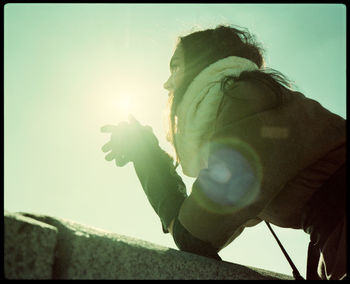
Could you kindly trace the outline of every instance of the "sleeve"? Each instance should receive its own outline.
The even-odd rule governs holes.
[[[157,145],[149,149],[149,152],[143,154],[142,158],[134,162],[134,167],[143,189],[152,207],[161,220],[163,232],[168,233],[168,227],[172,220],[178,215],[179,209],[182,203],[187,196],[186,187],[181,178],[177,173],[171,157]]]
[[[211,258],[218,260],[222,260],[218,254],[219,248],[216,248],[208,242],[199,239],[195,237],[179,222],[178,218],[174,219],[173,231],[173,235],[174,241],[177,246],[180,250],[192,253]]]
[[[209,243],[195,237],[182,226],[177,217],[181,206],[187,196],[186,192],[186,188],[181,178],[177,173],[173,164],[172,158],[166,153],[159,148],[155,148],[147,154],[149,159],[139,159],[134,165],[136,172],[146,195],[151,205],[161,220],[163,232],[167,234],[169,225],[174,219],[173,230],[173,234],[174,242],[180,250],[212,258],[218,260],[222,260],[217,253],[218,249],[214,247]]]

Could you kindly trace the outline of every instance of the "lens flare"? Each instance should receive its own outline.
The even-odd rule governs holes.
[[[251,204],[255,201],[259,193],[262,179],[262,173],[261,164],[258,156],[254,150],[246,143],[237,139],[222,139],[212,142],[208,146],[210,150],[209,160],[207,168],[201,170],[196,183],[197,189],[195,196],[200,205],[209,211],[214,211],[218,213],[231,213],[235,211]]]

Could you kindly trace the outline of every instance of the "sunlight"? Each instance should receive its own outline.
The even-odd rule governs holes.
[[[117,103],[118,110],[120,111],[123,116],[128,116],[131,112],[133,108],[134,104],[133,103],[132,97],[129,95],[124,95],[120,97]]]
[[[108,115],[109,117],[110,122],[114,122],[116,123],[122,121],[127,120],[129,115],[137,113],[138,109],[137,111],[138,106],[137,99],[128,92],[123,91],[121,92],[117,92],[117,95],[112,95],[112,93],[106,101],[109,105],[105,110],[105,111],[104,115]]]

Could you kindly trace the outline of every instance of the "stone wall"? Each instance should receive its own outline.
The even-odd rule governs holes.
[[[5,239],[4,262],[5,278],[10,279],[196,279],[269,280],[292,280],[293,278],[289,276],[260,269],[240,265],[223,261],[218,261],[197,255],[157,245],[137,239],[84,226],[74,222],[48,216],[25,213],[12,213],[5,211],[4,218]]]

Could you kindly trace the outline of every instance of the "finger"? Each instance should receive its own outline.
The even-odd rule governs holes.
[[[111,150],[112,148],[112,144],[110,140],[109,142],[107,142],[104,146],[103,144],[102,150],[103,152],[107,152]]]
[[[115,159],[116,155],[116,153],[112,151],[112,152],[106,155],[105,158],[107,161],[113,161],[111,160]]]
[[[125,166],[129,161],[125,159],[125,156],[119,156],[119,157],[115,159],[116,166],[121,167]]]
[[[135,119],[135,117],[131,114],[129,114],[128,119],[130,123],[134,123],[140,125],[141,125],[139,121]]]
[[[133,115],[131,114],[129,114],[128,117],[129,122],[137,122],[137,121]]]
[[[114,125],[105,125],[101,127],[100,130],[101,132],[106,133],[110,133],[115,131],[115,129],[116,131],[118,127]]]
[[[117,125],[105,125],[100,128],[100,131],[106,133],[111,133],[119,131],[121,129],[122,129],[128,125],[129,123],[125,121],[121,122]]]

